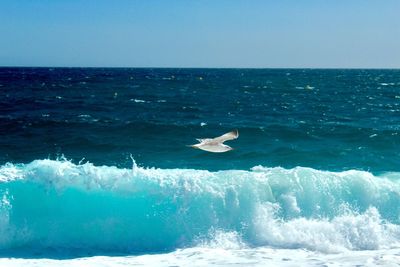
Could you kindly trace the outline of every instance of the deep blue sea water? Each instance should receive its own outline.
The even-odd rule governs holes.
[[[246,69],[96,69],[0,68],[0,162],[26,163],[36,159],[50,158],[54,159],[61,155],[78,162],[83,158],[97,165],[102,164],[124,167],[131,166],[130,153],[140,166],[166,168],[190,168],[214,170],[231,169],[247,169],[259,164],[271,167],[281,166],[287,168],[302,166],[335,171],[354,169],[376,172],[400,170],[400,134],[400,70],[378,70]],[[236,149],[228,154],[217,155],[190,150],[185,145],[195,143],[195,138],[216,136],[236,128],[240,130],[241,137],[231,145]]]
[[[241,248],[269,248],[318,251],[322,253],[399,248],[400,237],[400,70],[241,69],[27,68],[0,68],[0,252],[2,256],[29,255],[48,257],[92,255],[163,253],[178,249],[208,246],[216,247],[234,243]],[[186,147],[197,142],[194,138],[215,137],[234,129],[239,129],[239,139],[227,143],[235,149],[226,153],[214,154]]]

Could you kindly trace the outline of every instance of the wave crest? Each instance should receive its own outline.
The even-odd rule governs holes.
[[[399,216],[400,212],[400,191],[399,174],[393,173],[377,177],[368,172],[350,171],[336,173],[299,167],[293,169],[254,167],[250,171],[238,170],[211,172],[205,170],[141,168],[134,165],[133,169],[121,169],[111,166],[95,166],[89,163],[75,165],[68,161],[36,160],[28,164],[7,164],[0,167],[0,249],[4,251],[19,249],[28,250],[42,250],[46,248],[86,251],[135,252],[157,252],[195,245],[202,239],[202,244],[219,244],[222,235],[231,248],[237,239],[240,247],[246,244],[253,246],[269,246],[289,248],[297,247],[323,251],[330,251],[376,249],[389,246],[398,246],[400,242]]]

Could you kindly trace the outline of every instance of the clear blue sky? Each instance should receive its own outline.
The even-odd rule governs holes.
[[[333,67],[400,68],[400,0],[263,0],[211,0],[207,1],[173,0],[168,1],[146,0],[139,1],[131,0],[0,0],[0,66],[70,66],[153,67]]]

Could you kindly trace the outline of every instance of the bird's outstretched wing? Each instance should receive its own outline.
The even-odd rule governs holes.
[[[222,143],[229,140],[233,140],[238,138],[239,136],[238,130],[237,129],[215,138],[212,140],[219,143]]]

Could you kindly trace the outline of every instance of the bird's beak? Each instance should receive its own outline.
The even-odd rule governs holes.
[[[200,149],[195,145],[186,145],[187,147],[191,147],[196,149]]]

